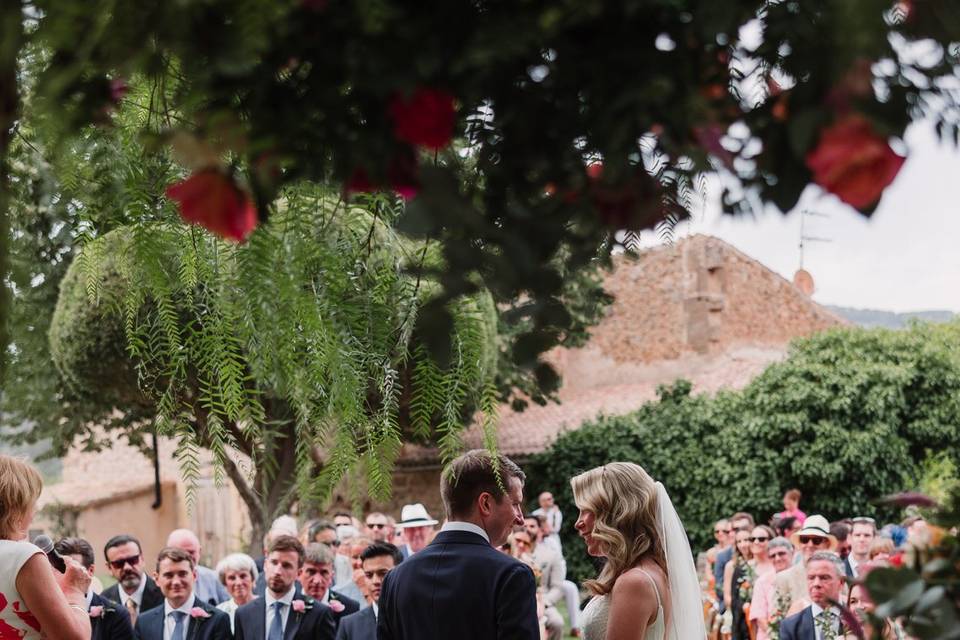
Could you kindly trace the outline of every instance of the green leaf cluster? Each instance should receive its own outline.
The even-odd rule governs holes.
[[[691,385],[683,380],[659,389],[659,399],[626,416],[604,417],[560,436],[550,449],[530,461],[528,494],[550,489],[567,514],[563,532],[571,574],[583,579],[594,572],[573,530],[574,503],[568,479],[581,471],[618,459],[636,462],[665,484],[686,526],[695,548],[709,546],[713,522],[743,509],[762,522],[781,509],[782,491],[795,487],[803,492],[802,508],[808,513],[821,513],[830,519],[860,515],[894,518],[899,512],[872,502],[882,496],[919,486],[925,470],[924,459],[943,454],[956,463],[960,456],[960,323],[941,325],[916,325],[905,331],[850,328],[836,329],[794,342],[786,359],[769,367],[741,391],[723,391],[714,396],[690,395]]]

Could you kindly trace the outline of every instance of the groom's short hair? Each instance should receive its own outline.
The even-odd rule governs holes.
[[[511,478],[517,478],[522,485],[525,481],[525,475],[518,465],[505,456],[498,454],[494,457],[486,449],[474,449],[463,454],[450,462],[441,477],[441,495],[448,520],[470,514],[477,498],[481,493],[486,492],[494,496],[498,502],[502,499]]]

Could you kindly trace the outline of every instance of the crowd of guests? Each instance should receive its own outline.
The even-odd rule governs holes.
[[[920,516],[913,516],[898,524],[879,526],[873,517],[858,516],[830,522],[822,515],[806,515],[799,507],[801,492],[793,488],[783,495],[784,511],[774,515],[769,524],[757,524],[749,513],[739,512],[718,521],[713,529],[716,545],[703,554],[701,564],[709,640],[837,640],[857,637],[851,625],[844,621],[839,604],[854,612],[872,639],[868,615],[875,607],[860,583],[873,568],[896,565],[908,544],[923,545],[928,534],[926,522]],[[880,635],[886,639],[903,639],[907,637],[896,620],[884,620]]]

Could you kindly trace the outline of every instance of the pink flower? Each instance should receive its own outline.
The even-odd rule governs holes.
[[[190,616],[195,619],[198,618],[208,618],[212,615],[200,607],[193,607],[190,611]]]
[[[292,600],[292,608],[294,612],[299,613],[303,613],[306,609],[304,600]]]
[[[388,109],[389,114],[394,124],[394,134],[396,139],[433,150],[439,150],[448,145],[453,135],[456,118],[455,96],[443,90],[420,87],[407,97],[397,93],[391,100]]]
[[[334,613],[340,613],[344,611],[346,607],[339,601],[332,598],[329,602],[329,606]]]
[[[194,173],[188,179],[170,186],[166,190],[167,197],[178,202],[181,216],[184,220],[198,224],[224,238],[239,242],[243,242],[258,224],[257,211],[249,195],[238,186],[230,177],[215,169],[205,169]]]
[[[92,606],[89,611],[89,616],[92,618],[96,618],[100,617],[103,613],[103,606]]]

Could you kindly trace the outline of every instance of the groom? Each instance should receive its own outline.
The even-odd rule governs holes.
[[[487,450],[472,450],[453,460],[444,471],[441,480],[441,493],[448,521],[428,546],[410,557],[386,575],[378,605],[378,640],[495,640],[539,640],[535,580],[530,567],[494,549],[504,543],[513,526],[523,524],[522,491],[525,475],[515,463],[503,456],[492,458]]]

